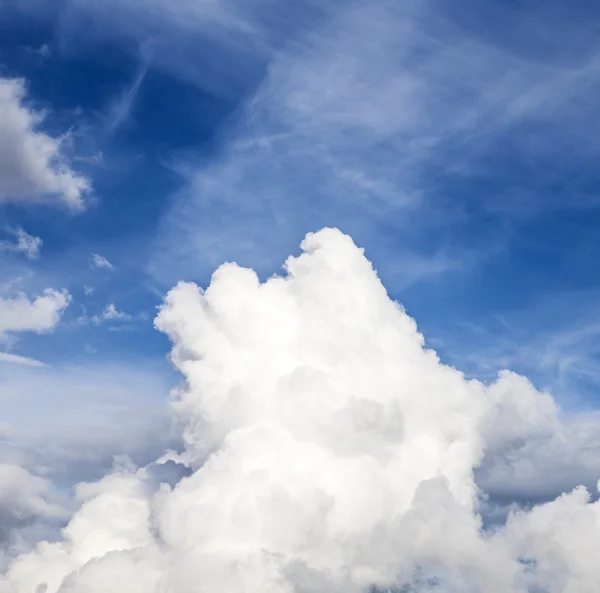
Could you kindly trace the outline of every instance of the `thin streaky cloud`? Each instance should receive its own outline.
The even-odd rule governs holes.
[[[115,99],[111,103],[104,118],[104,130],[106,134],[114,134],[130,119],[136,99],[150,66],[150,61],[146,60],[142,64],[139,69],[137,74],[129,86]]]
[[[377,2],[366,6],[345,5],[335,17],[278,53],[271,62],[264,82],[232,120],[218,155],[207,163],[182,165],[189,186],[174,197],[172,209],[165,217],[151,270],[158,278],[169,281],[210,269],[225,259],[252,263],[262,270],[270,269],[306,230],[334,223],[362,240],[385,233],[406,239],[395,242],[395,250],[412,251],[414,230],[460,229],[475,212],[491,212],[501,225],[508,226],[514,216],[523,216],[522,191],[503,192],[504,212],[497,211],[498,196],[484,193],[456,201],[439,184],[446,177],[470,179],[485,171],[485,162],[510,132],[523,159],[539,162],[579,153],[590,157],[600,152],[594,121],[597,107],[583,98],[600,85],[599,46],[593,56],[577,56],[565,65],[559,59],[542,64],[492,41],[481,39],[436,14],[437,2],[416,7]],[[542,209],[569,207],[561,198],[537,192],[527,210],[528,216]],[[473,257],[485,256],[495,241],[487,241],[473,250]],[[553,169],[545,168],[535,183],[550,181]],[[390,262],[395,253],[380,253],[377,262]],[[442,257],[450,260],[456,257],[450,248]],[[578,33],[571,28],[564,33],[571,38]],[[269,228],[269,242],[264,241],[264,228]],[[550,22],[535,25],[544,29],[554,24]],[[531,129],[541,136],[536,144]],[[528,183],[522,178],[509,183]]]
[[[0,352],[0,363],[14,364],[33,367],[44,367],[48,365],[36,359],[19,355],[4,352]]]

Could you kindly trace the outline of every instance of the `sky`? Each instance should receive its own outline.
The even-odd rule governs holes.
[[[0,0],[0,593],[92,593],[99,590],[189,593],[199,581],[207,591],[358,591],[373,586],[409,591],[471,592],[492,581],[501,592],[545,593],[599,590],[600,574],[587,556],[600,537],[597,482],[600,478],[600,275],[596,261],[600,248],[600,106],[600,44],[598,7],[588,0],[533,2],[503,1],[205,0]],[[464,534],[464,546],[446,540],[449,529]]]

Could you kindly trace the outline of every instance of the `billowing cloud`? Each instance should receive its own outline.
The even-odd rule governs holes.
[[[486,533],[478,514],[480,494],[473,472],[482,464],[512,447],[561,432],[565,419],[550,395],[538,391],[524,378],[506,371],[491,385],[467,379],[457,370],[442,364],[401,306],[390,299],[368,260],[347,236],[331,228],[306,236],[300,256],[287,259],[284,274],[261,283],[254,271],[229,263],[218,268],[205,292],[193,283],[180,283],[168,295],[155,323],[173,342],[171,359],[186,381],[172,396],[170,407],[183,436],[184,452],[166,454],[159,463],[170,459],[186,465],[192,473],[173,486],[158,486],[149,468],[120,467],[98,482],[78,487],[79,508],[56,543],[45,542],[12,561],[0,583],[1,593],[92,593],[109,590],[118,593],[187,593],[225,591],[288,593],[293,591],[360,592],[373,585],[417,592],[434,591],[508,593],[597,591],[600,572],[593,552],[600,543],[600,503],[591,502],[589,493],[581,487],[548,503],[511,514],[505,526]]]
[[[43,294],[32,300],[23,294],[10,298],[0,298],[0,336],[9,332],[23,332],[27,331],[40,333],[52,330],[59,322],[62,313],[70,301],[70,295],[65,291],[59,291],[52,289],[47,289]]]
[[[151,365],[129,360],[126,364],[88,361],[85,365],[59,366],[43,366],[3,365],[0,371],[0,407],[3,411],[0,427],[0,463],[18,464],[34,475],[42,476],[60,487],[63,494],[78,481],[98,479],[111,469],[114,457],[126,455],[136,463],[144,465],[159,457],[167,447],[173,447],[178,440],[169,429],[169,421],[163,398],[172,384],[171,374],[155,362]]]
[[[63,139],[53,137],[38,129],[43,120],[43,114],[34,111],[27,106],[25,85],[23,80],[0,78],[0,136],[3,140],[0,149],[0,201],[54,202],[64,204],[75,211],[84,207],[84,197],[90,186],[89,180],[71,169],[63,151]]]
[[[58,518],[63,516],[65,512],[59,503],[48,481],[31,473],[15,464],[0,463],[0,547],[18,547],[23,543],[19,541],[20,531],[40,518]]]

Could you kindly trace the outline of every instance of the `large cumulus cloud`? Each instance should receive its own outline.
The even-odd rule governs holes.
[[[0,583],[0,593],[142,593],[363,591],[372,585],[405,587],[404,591],[573,592],[598,591],[600,573],[592,553],[600,541],[600,508],[582,487],[553,501],[511,514],[505,526],[484,531],[478,511],[482,494],[473,474],[484,463],[490,476],[505,453],[562,432],[563,418],[551,396],[538,391],[525,379],[506,371],[489,387],[441,363],[402,307],[390,299],[368,260],[350,238],[331,228],[305,237],[301,256],[288,258],[284,274],[261,283],[254,272],[229,263],[218,268],[205,292],[194,284],[181,283],[167,295],[155,325],[173,340],[171,358],[186,380],[169,402],[185,446],[181,453],[167,453],[158,463],[170,459],[188,467],[189,474],[172,486],[159,483],[151,468],[122,467],[97,483],[81,484],[77,491],[78,508],[57,543],[42,542],[34,549],[13,559]]]

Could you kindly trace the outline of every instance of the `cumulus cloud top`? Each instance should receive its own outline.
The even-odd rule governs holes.
[[[43,119],[43,114],[33,111],[25,104],[26,90],[23,80],[0,78],[0,136],[2,140],[0,147],[0,201],[53,201],[64,204],[74,210],[81,210],[84,206],[84,198],[90,187],[89,180],[71,169],[65,157],[63,149],[63,139],[53,137],[40,130],[39,126]]]
[[[516,443],[560,429],[560,412],[550,396],[539,392],[524,378],[504,372],[492,386],[466,380],[460,372],[442,364],[434,352],[426,348],[413,320],[389,297],[368,260],[350,238],[331,228],[306,236],[300,256],[287,259],[285,273],[261,283],[254,272],[229,263],[219,267],[205,291],[190,283],[180,283],[167,296],[155,324],[173,340],[172,360],[186,381],[171,397],[172,410],[183,435],[185,451],[164,456],[188,466],[190,474],[173,486],[157,485],[150,469],[120,468],[97,483],[79,486],[79,507],[57,543],[40,543],[35,550],[15,558],[0,581],[0,593],[101,593],[149,593],[362,591],[373,585],[411,591],[515,593],[597,591],[600,572],[588,553],[600,542],[600,508],[582,487],[549,503],[511,515],[507,524],[493,533],[482,531],[474,469]]]

